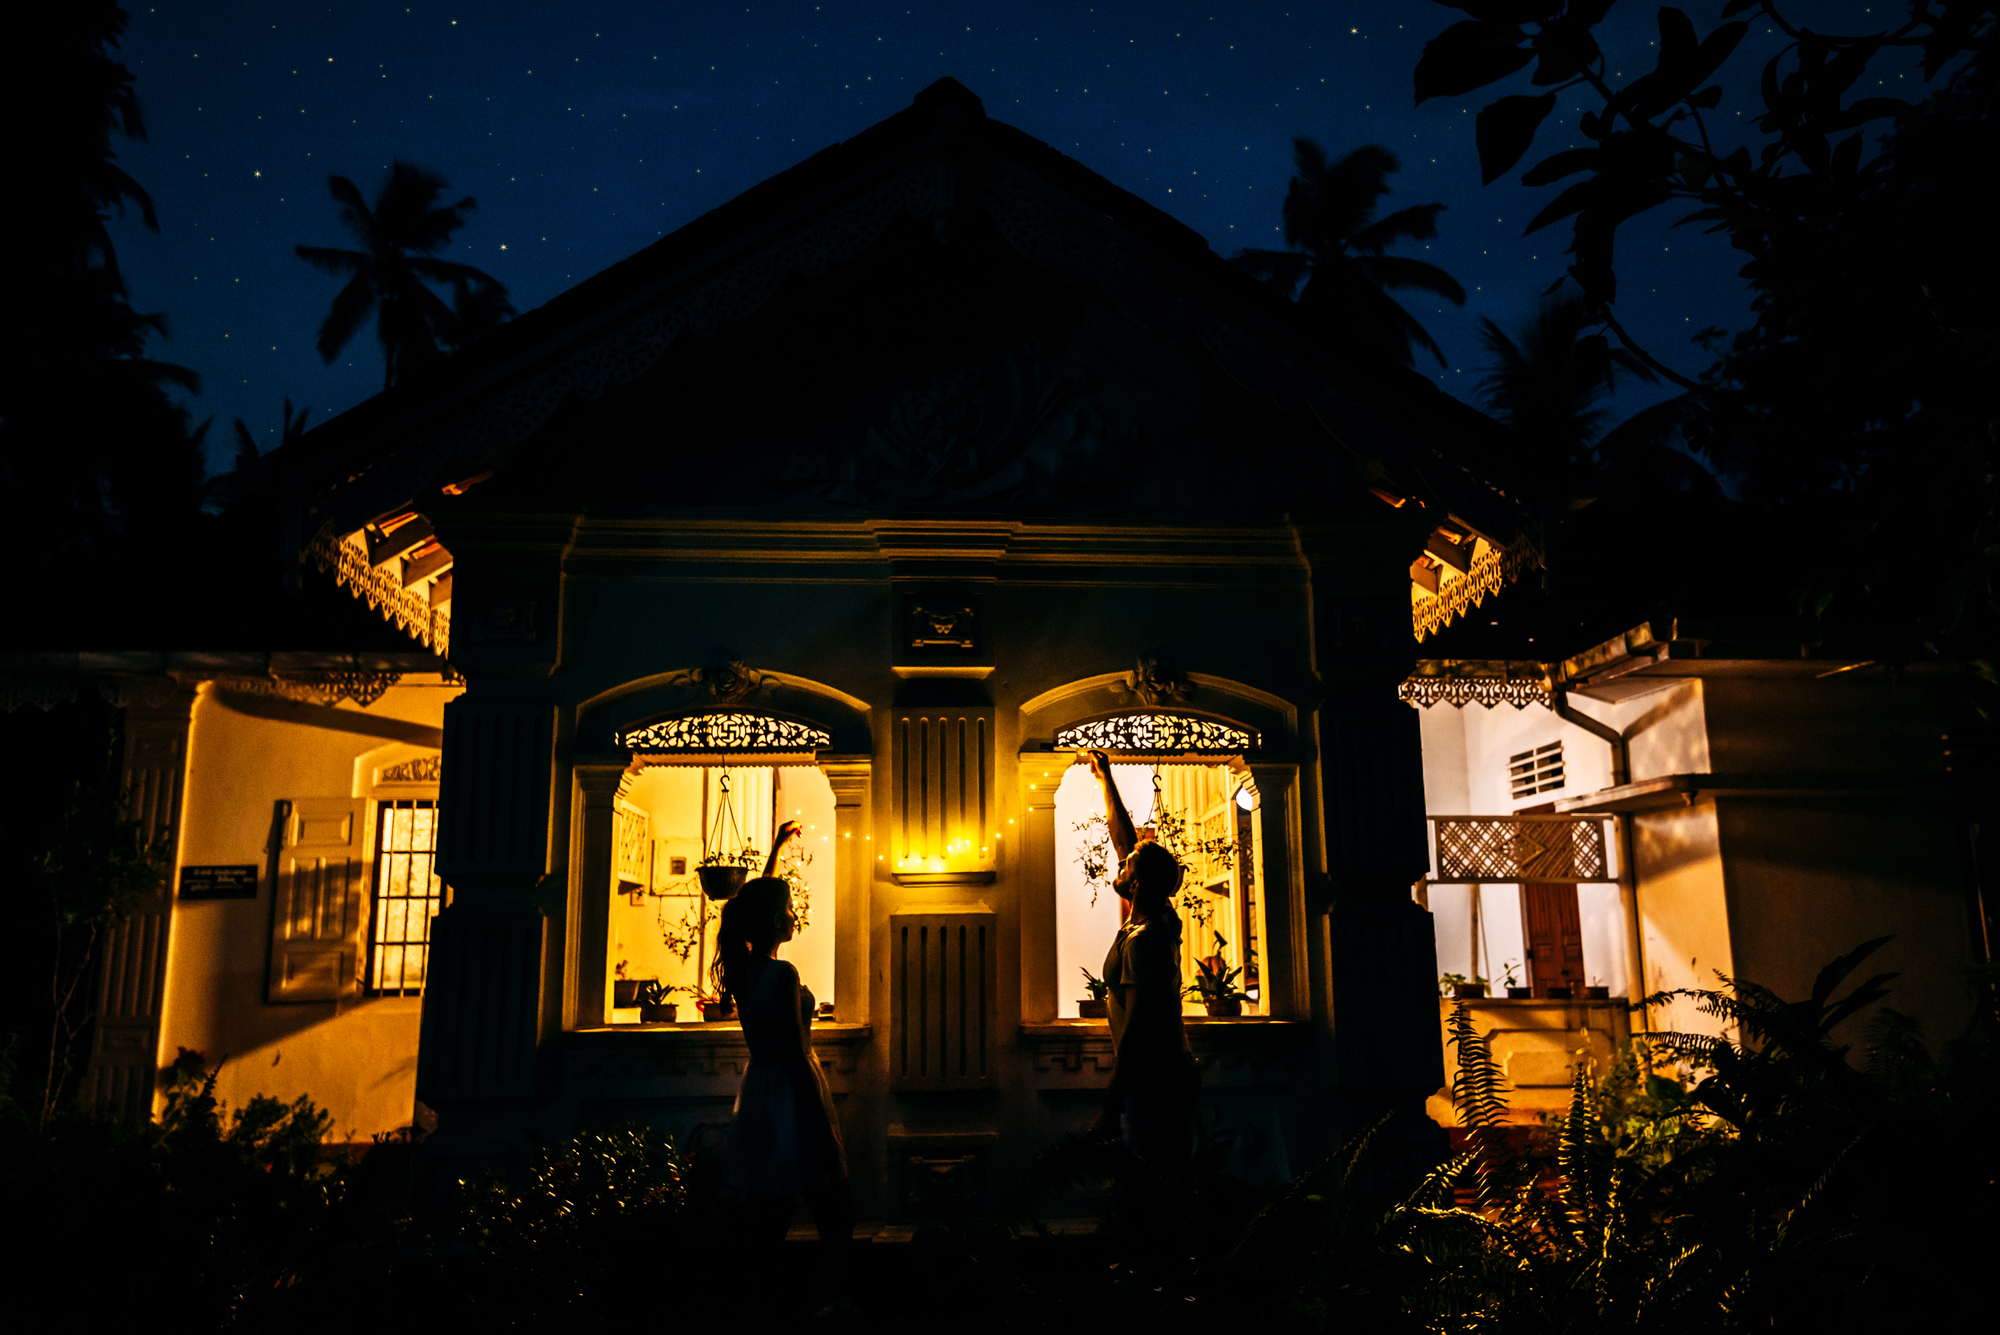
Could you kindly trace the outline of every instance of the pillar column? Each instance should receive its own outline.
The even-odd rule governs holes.
[[[835,855],[836,897],[835,996],[836,1018],[842,1023],[866,1023],[869,1019],[869,924],[877,851],[869,809],[872,762],[868,756],[821,756],[819,763],[835,798]]]
[[[79,1093],[83,1105],[127,1124],[150,1120],[157,1083],[160,1034],[175,888],[178,876],[180,819],[187,768],[194,691],[175,688],[144,703],[128,705],[125,714],[123,780],[130,818],[137,822],[143,841],[165,840],[169,855],[164,883],[157,892],[143,896],[126,919],[108,933],[100,968],[90,1053]]]
[[[1073,758],[1067,753],[1022,752],[1018,764],[1019,833],[1007,839],[1003,857],[1014,859],[1012,874],[1019,893],[1021,1000],[1023,1022],[1046,1022],[1057,1018],[1060,980],[1056,977],[1057,933],[1055,800],[1057,790]]]
[[[1437,1023],[1435,936],[1430,913],[1412,899],[1411,886],[1429,867],[1420,729],[1417,714],[1395,696],[1418,656],[1409,611],[1408,567],[1431,523],[1414,503],[1401,510],[1363,511],[1332,525],[1298,528],[1301,551],[1311,571],[1316,665],[1327,691],[1316,719],[1327,877],[1325,998],[1334,1038],[1334,1080],[1344,1136],[1366,1128],[1393,1110],[1399,1130],[1384,1137],[1385,1171],[1397,1182],[1413,1177],[1443,1152],[1443,1133],[1424,1116],[1423,1102],[1443,1084],[1442,1052]]]
[[[613,854],[615,799],[628,767],[618,763],[579,763],[573,767],[571,805],[562,1020],[564,1029],[593,1028],[609,1022],[604,993],[608,960],[608,916]]]
[[[536,885],[548,871],[555,707],[539,700],[484,700],[463,696],[446,706],[440,792],[439,876],[452,888],[452,903],[434,921],[419,1052],[418,1098],[445,1117],[453,1101],[528,1096],[535,1090],[546,919],[535,901]]]

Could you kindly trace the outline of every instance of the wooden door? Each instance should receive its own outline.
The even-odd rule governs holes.
[[[1546,996],[1550,985],[1581,989],[1585,983],[1578,890],[1575,883],[1527,883],[1522,885],[1523,934],[1529,983],[1536,996]]]

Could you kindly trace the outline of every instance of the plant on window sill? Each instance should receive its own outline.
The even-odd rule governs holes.
[[[1086,968],[1081,968],[1087,996],[1078,1002],[1079,1018],[1099,1019],[1108,1017],[1108,999],[1109,985],[1102,979],[1094,975]]]
[[[1218,931],[1214,935],[1216,943],[1215,953],[1196,961],[1196,979],[1184,989],[1184,996],[1201,1001],[1208,1015],[1212,1017],[1237,1016],[1241,1014],[1243,1001],[1251,998],[1236,984],[1243,970],[1229,967],[1223,953],[1229,943]]]

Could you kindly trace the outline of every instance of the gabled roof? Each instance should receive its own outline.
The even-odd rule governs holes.
[[[430,537],[429,498],[484,475],[493,456],[535,434],[566,401],[593,398],[648,371],[686,334],[702,335],[757,311],[792,273],[812,274],[855,257],[897,217],[934,218],[941,229],[972,211],[986,216],[1025,259],[1097,286],[1126,317],[1157,334],[1203,349],[1242,390],[1312,412],[1329,436],[1362,461],[1390,504],[1416,503],[1436,514],[1440,538],[1411,568],[1415,624],[1434,628],[1532,561],[1517,501],[1485,471],[1503,449],[1496,425],[1405,366],[1311,323],[1294,304],[1216,255],[1196,232],[1033,137],[986,116],[978,97],[947,78],[922,91],[908,109],[766,181],[432,368],[311,431],[281,462],[300,505],[298,538],[347,584],[440,651],[448,634],[450,558]]]

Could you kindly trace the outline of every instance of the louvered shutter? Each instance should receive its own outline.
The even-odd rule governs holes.
[[[284,825],[283,845],[277,856],[267,999],[271,1003],[329,1001],[359,995],[364,922],[365,806],[363,800],[314,798],[293,800]]]

